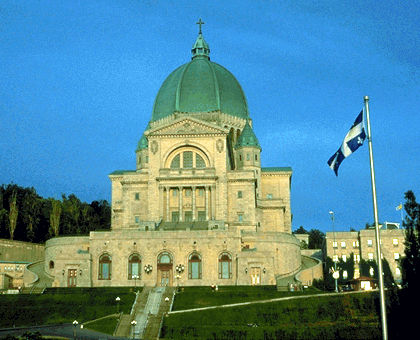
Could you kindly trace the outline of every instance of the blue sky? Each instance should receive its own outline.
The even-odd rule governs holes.
[[[198,32],[197,21],[200,16],[204,20],[203,34],[211,49],[211,59],[227,68],[235,75],[245,91],[255,131],[262,147],[262,166],[289,166],[293,167],[292,196],[293,228],[330,230],[332,225],[327,211],[335,211],[337,230],[359,229],[373,219],[368,148],[366,144],[341,164],[338,179],[325,163],[337,149],[363,105],[363,96],[369,95],[380,221],[400,221],[400,214],[394,209],[403,199],[404,192],[410,189],[420,198],[420,58],[419,33],[420,3],[415,1],[319,1],[171,1],[109,0],[14,1],[2,0],[0,6],[0,182],[34,187],[44,197],[54,197],[74,193],[83,200],[110,199],[110,182],[107,175],[116,169],[135,169],[135,147],[151,116],[153,101],[164,79],[177,67],[190,60],[190,51]]]

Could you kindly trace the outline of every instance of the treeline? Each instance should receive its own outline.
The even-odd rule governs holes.
[[[43,243],[48,239],[60,235],[76,235],[87,234],[91,231],[101,229],[110,229],[111,213],[111,208],[109,204],[106,200],[93,201],[90,204],[82,201],[73,194],[67,196],[63,194],[61,200],[57,200],[52,198],[44,198],[37,194],[35,188],[27,188],[21,187],[15,184],[0,185],[0,238],[7,238],[24,241],[39,243]]]

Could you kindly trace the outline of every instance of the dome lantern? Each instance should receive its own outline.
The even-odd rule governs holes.
[[[192,59],[194,59],[198,57],[203,57],[209,59],[210,50],[209,46],[202,36],[202,29],[201,27],[204,22],[202,22],[201,17],[197,23],[199,26],[199,34],[194,45],[193,44],[192,53]]]

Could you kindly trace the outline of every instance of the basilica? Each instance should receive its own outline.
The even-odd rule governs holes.
[[[237,79],[226,68],[210,60],[210,49],[202,34],[201,21],[199,33],[191,51],[191,60],[175,69],[163,82],[156,96],[150,119],[145,131],[139,133],[139,140],[135,150],[136,168],[131,170],[116,170],[109,175],[112,189],[112,225],[110,231],[93,231],[89,236],[53,238],[46,242],[44,271],[55,281],[52,285],[62,287],[136,286],[257,285],[275,285],[283,278],[298,278],[304,271],[299,240],[291,233],[291,215],[290,198],[292,169],[286,166],[261,167],[262,148],[253,130],[253,123],[244,93]]]

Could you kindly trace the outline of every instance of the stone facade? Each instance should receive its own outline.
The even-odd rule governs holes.
[[[353,254],[356,266],[355,271],[355,277],[360,276],[358,264],[361,259],[368,260],[373,260],[377,261],[376,250],[375,229],[366,229],[355,232],[327,232],[326,235],[325,247],[326,255],[330,257],[335,261],[341,259],[346,260]],[[405,231],[402,229],[386,229],[386,227],[380,227],[381,250],[382,255],[388,262],[394,278],[397,282],[401,281],[401,274],[399,266],[399,260],[404,254]]]
[[[158,94],[150,122],[141,137],[135,153],[136,170],[116,170],[109,175],[112,191],[112,230],[108,232],[91,232],[89,237],[68,237],[51,239],[46,243],[45,268],[47,273],[55,278],[54,285],[58,286],[211,285],[275,285],[278,277],[293,276],[303,269],[299,241],[291,232],[291,220],[290,195],[292,170],[288,167],[261,168],[261,148],[253,131],[244,94],[237,80],[225,69],[209,60],[209,49],[200,34],[193,51],[193,60],[177,69],[167,77]],[[199,46],[207,46],[204,52]]]

